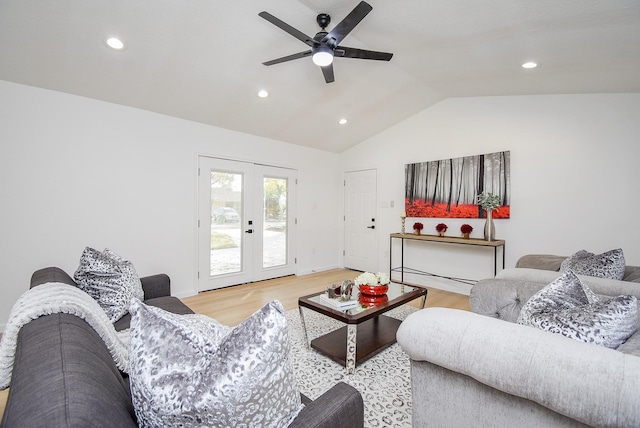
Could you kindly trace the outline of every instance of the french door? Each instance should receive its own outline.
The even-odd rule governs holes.
[[[346,172],[345,177],[345,245],[344,266],[356,270],[378,272],[378,234],[376,228],[377,170],[364,170],[360,171]]]
[[[199,160],[198,195],[198,241],[199,255],[198,290],[201,291],[288,275],[295,274],[295,209],[296,170],[200,156]]]

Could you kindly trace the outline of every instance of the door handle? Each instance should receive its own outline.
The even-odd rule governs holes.
[[[371,226],[366,227],[370,229],[375,229],[375,225],[373,225]]]
[[[253,233],[253,230],[251,229],[249,229],[244,232],[246,233]]]

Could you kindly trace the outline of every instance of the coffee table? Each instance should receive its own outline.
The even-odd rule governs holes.
[[[355,366],[390,346],[396,342],[396,333],[401,321],[381,314],[418,298],[422,298],[421,308],[424,308],[428,289],[420,287],[406,285],[391,282],[387,291],[388,301],[374,306],[359,305],[354,308],[342,310],[330,306],[322,296],[326,296],[326,292],[318,293],[300,297],[298,301],[300,315],[306,344],[341,364],[345,365],[347,374],[352,374],[355,370]],[[339,321],[347,325],[339,329],[317,338],[309,342],[304,317],[303,307]],[[354,286],[354,295],[358,293]]]

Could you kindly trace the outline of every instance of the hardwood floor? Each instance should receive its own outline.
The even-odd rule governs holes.
[[[214,318],[222,324],[233,326],[238,324],[264,305],[270,301],[276,299],[280,301],[286,310],[296,309],[298,297],[323,290],[333,283],[341,282],[346,279],[354,279],[360,272],[346,269],[336,269],[328,271],[296,277],[290,276],[199,293],[199,295],[182,299],[184,303],[197,313],[201,313]],[[446,307],[466,310],[470,310],[468,296],[430,288],[428,294],[426,307]],[[3,413],[9,389],[0,392],[0,418]],[[411,306],[419,307],[420,299],[410,302]]]
[[[279,300],[286,310],[297,309],[297,299],[301,296],[325,290],[330,284],[355,278],[360,272],[346,269],[337,269],[298,277],[290,276],[199,293],[199,295],[182,299],[184,303],[197,313],[201,313],[214,318],[221,323],[227,325],[236,325],[242,321],[271,300]],[[470,310],[468,296],[430,288],[428,294],[426,307],[434,306]],[[419,308],[420,299],[409,304]]]

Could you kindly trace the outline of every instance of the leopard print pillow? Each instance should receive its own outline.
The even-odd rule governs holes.
[[[73,276],[78,287],[94,298],[103,309],[111,322],[115,322],[127,313],[131,298],[144,299],[144,293],[140,280],[132,263],[124,259],[107,248],[102,252],[86,246],[81,257],[79,266]]]
[[[133,405],[140,427],[263,427],[278,428],[288,426],[303,407],[290,354],[291,349],[287,323],[281,303],[274,301],[269,303],[235,328],[227,327],[204,315],[177,315],[135,300],[131,304],[130,368],[129,373]]]
[[[636,296],[618,296],[606,300],[602,300],[584,285],[573,271],[568,271],[534,295],[524,305],[518,318],[518,323],[561,335],[577,340],[615,349],[623,343],[638,329],[638,302]]]
[[[625,259],[622,249],[615,249],[604,253],[596,255],[584,250],[580,250],[562,262],[560,272],[566,272],[570,269],[577,274],[587,275],[589,276],[622,280],[625,273]]]

